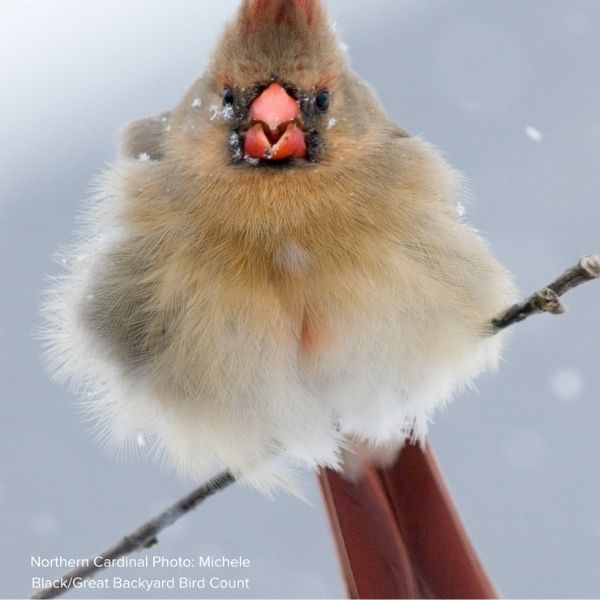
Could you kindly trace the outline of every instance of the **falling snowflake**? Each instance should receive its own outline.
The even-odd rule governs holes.
[[[580,398],[584,390],[584,379],[581,372],[574,368],[568,367],[557,370],[552,376],[549,383],[551,391],[558,400],[564,402],[575,402]]]
[[[209,110],[211,111],[211,116],[210,120],[213,121],[218,118],[222,118],[224,120],[230,120],[233,116],[233,108],[230,106],[226,106],[222,107],[217,105],[212,105]]]
[[[525,130],[525,135],[526,133],[527,137],[534,141],[539,143],[539,142],[543,141],[543,134],[536,128],[532,126],[527,126]]]
[[[202,100],[199,98],[195,98],[192,103],[192,107],[195,108],[201,107],[202,105]]]
[[[142,153],[138,155],[138,160],[142,162],[146,162],[150,160],[150,156],[145,152]]]
[[[294,242],[288,242],[276,255],[274,261],[275,265],[285,270],[290,273],[301,273],[307,270],[311,263],[311,259],[310,255],[306,249],[300,245]]]

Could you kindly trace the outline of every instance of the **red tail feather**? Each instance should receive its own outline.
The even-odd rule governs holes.
[[[363,478],[356,483],[351,483],[333,471],[325,470],[320,477],[321,486],[338,550],[349,595],[354,598],[497,598],[498,595],[480,563],[461,522],[430,449],[423,451],[419,446],[407,445],[391,467],[383,469],[368,468]]]

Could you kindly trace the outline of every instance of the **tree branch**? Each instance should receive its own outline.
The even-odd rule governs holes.
[[[234,475],[225,471],[177,502],[159,515],[144,524],[135,531],[110,548],[88,559],[88,566],[74,569],[53,582],[53,587],[41,590],[33,594],[30,598],[41,599],[58,597],[82,580],[91,577],[104,568],[101,560],[97,566],[94,559],[115,559],[141,549],[150,547],[157,543],[157,535],[164,529],[195,508],[207,498],[227,487],[235,481]],[[535,314],[546,312],[560,314],[566,312],[558,298],[568,291],[586,282],[600,277],[600,256],[594,255],[582,258],[577,265],[567,271],[552,283],[538,291],[522,302],[511,307],[491,322],[495,331],[502,330]]]
[[[132,533],[124,537],[121,541],[104,551],[89,558],[86,566],[75,569],[53,581],[52,587],[41,590],[33,594],[30,598],[41,599],[58,597],[76,585],[80,581],[91,577],[104,568],[102,559],[115,559],[143,548],[149,548],[157,543],[157,536],[162,530],[171,525],[181,517],[195,508],[210,496],[227,487],[235,481],[234,476],[227,471],[218,475],[183,498],[154,518],[148,521]],[[97,566],[95,560],[99,561]]]
[[[495,331],[502,330],[535,314],[546,312],[553,314],[562,314],[566,311],[559,298],[568,291],[586,282],[600,277],[600,255],[584,256],[575,266],[569,269],[558,278],[547,286],[541,289],[522,302],[514,305],[492,321]]]

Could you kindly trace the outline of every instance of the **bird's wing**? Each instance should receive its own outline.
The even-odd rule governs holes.
[[[366,467],[364,476],[354,484],[333,471],[325,469],[320,476],[320,483],[335,539],[349,596],[356,598],[499,598],[498,594],[480,562],[457,512],[430,448],[406,444],[394,463],[385,468]]]
[[[156,116],[137,120],[125,125],[121,132],[121,151],[124,156],[128,158],[139,158],[145,155],[150,159],[155,160],[159,160],[163,157],[166,139],[170,126],[170,112],[166,112]]]

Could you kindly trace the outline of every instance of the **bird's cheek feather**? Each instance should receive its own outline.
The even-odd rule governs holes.
[[[269,141],[261,124],[257,124],[248,130],[246,136],[244,149],[246,156],[259,159],[280,160],[292,158],[306,158],[307,150],[304,133],[294,123],[290,123],[281,138],[274,145]]]

